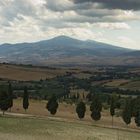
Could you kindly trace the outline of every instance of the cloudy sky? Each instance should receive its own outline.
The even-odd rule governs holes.
[[[84,40],[89,39],[103,42],[130,48],[136,49],[140,49],[140,0],[0,0],[0,44],[5,43],[28,42],[32,42],[40,40],[48,39],[60,35],[65,35],[73,37]]]

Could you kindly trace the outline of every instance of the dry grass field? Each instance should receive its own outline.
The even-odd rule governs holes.
[[[104,84],[107,86],[114,87],[118,87],[122,84],[128,83],[130,80],[120,79],[116,79],[118,80],[113,80]]]
[[[4,116],[6,117],[0,117],[0,140],[50,140],[139,140],[140,138],[140,133],[128,130],[116,129],[100,127],[96,126],[93,124],[88,125],[78,122],[71,122],[46,118],[47,119],[42,118],[16,117],[8,117]]]
[[[91,74],[83,73],[77,73],[79,74],[74,74],[75,77],[81,79],[86,79],[87,77],[87,79],[91,77],[92,75]]]
[[[109,82],[106,82],[104,85],[111,87],[118,87],[126,89],[135,90],[140,90],[140,81],[134,81],[122,79],[117,79],[119,80],[113,80]]]
[[[126,84],[125,84],[122,86],[119,87],[124,88],[132,90],[140,90],[140,81],[132,81],[134,82],[130,82]]]
[[[72,68],[70,66],[69,68],[65,67],[50,69],[52,68],[43,67],[45,68],[37,67],[38,66],[34,67],[21,65],[0,64],[0,78],[12,80],[26,81],[30,81],[30,80],[34,81],[42,79],[47,79],[62,75],[66,74],[66,72],[70,72],[75,74],[72,75],[80,79],[87,78],[88,78],[93,75],[86,73],[82,72],[84,71],[95,72],[99,71],[95,68],[77,67]]]
[[[44,79],[49,78],[47,79],[52,78],[60,75],[64,75],[65,73],[70,71],[71,72],[78,72],[78,70],[73,70],[63,69],[65,68],[61,69],[54,69],[42,68],[32,67],[34,68],[26,67],[25,67],[13,65],[0,64],[0,78],[8,79],[12,80],[27,81],[34,80],[32,81],[37,80]]]

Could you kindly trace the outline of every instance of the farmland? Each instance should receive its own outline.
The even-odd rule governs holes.
[[[136,140],[140,138],[139,132],[139,128],[135,121],[135,116],[132,116],[128,126],[127,126],[122,117],[122,114],[125,107],[126,101],[131,100],[133,107],[133,113],[136,114],[135,106],[139,105],[139,101],[140,89],[139,91],[140,83],[140,77],[139,68],[119,67],[100,67],[88,68],[76,67],[72,68],[64,67],[58,68],[60,67],[53,68],[47,67],[43,67],[27,65],[0,64],[0,92],[2,95],[9,92],[9,87],[11,84],[13,95],[13,104],[10,112],[8,108],[5,116],[0,115],[0,139],[6,140],[9,136],[13,140],[19,139],[24,140],[34,140],[38,139],[42,140],[46,138],[50,140],[54,140],[56,135],[58,139],[89,140],[123,140],[130,140]],[[97,96],[101,103],[102,108],[101,113],[101,118],[97,121],[93,120],[91,116],[91,112],[90,108],[95,95]],[[59,107],[54,117],[47,109],[46,106],[49,100],[54,94],[57,99]],[[84,118],[80,121],[76,112],[77,104],[82,100],[86,106],[86,110]],[[23,108],[23,98],[25,91],[25,86],[29,95],[29,106],[26,112]],[[114,121],[112,126],[112,117],[110,114],[111,100],[113,96],[115,103],[115,113],[113,117]],[[11,125],[14,129],[9,130]],[[14,134],[18,131],[18,135]],[[28,128],[30,130],[27,132]],[[67,134],[69,136],[67,139]]]
[[[22,65],[18,66],[20,65],[14,65],[4,64],[0,64],[0,78],[12,80],[27,81],[36,81],[42,79],[44,79],[48,78],[48,79],[58,76],[63,75],[67,72],[65,71],[70,71],[67,69],[59,69],[47,68],[33,67],[29,65],[30,66],[26,65],[27,66]],[[72,71],[74,70],[69,70]]]

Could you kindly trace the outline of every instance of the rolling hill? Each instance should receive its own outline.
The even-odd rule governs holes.
[[[130,54],[134,52],[131,50],[103,43],[90,40],[83,41],[72,38],[65,36],[59,36],[52,39],[42,41],[33,43],[26,43],[10,44],[6,44],[0,45],[0,61],[3,62],[21,63],[26,64],[48,65],[100,65],[130,65],[140,65],[140,62],[137,63],[137,57],[140,57],[138,56],[129,56],[126,54]],[[129,60],[131,59],[132,61]]]

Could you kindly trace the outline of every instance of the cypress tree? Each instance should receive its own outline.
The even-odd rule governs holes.
[[[29,103],[29,95],[27,89],[27,87],[24,88],[23,103],[23,108],[25,109],[25,113],[27,109],[28,109]]]
[[[138,127],[140,127],[140,96],[139,96],[135,99],[135,103],[134,107],[135,111],[134,115],[135,119],[135,122]]]
[[[140,127],[140,108],[139,111],[137,111],[135,118],[135,122],[138,127]]]
[[[86,110],[86,106],[84,102],[83,103],[82,101],[78,103],[76,109],[76,113],[77,113],[79,118],[81,119],[84,118]]]
[[[137,108],[137,99],[135,98],[131,100],[131,116],[134,117],[136,116]]]
[[[90,93],[88,94],[87,94],[86,98],[88,101],[92,101],[93,97],[91,93]]]
[[[9,106],[11,112],[11,108],[13,107],[13,91],[11,83],[10,82],[8,88],[9,100]]]
[[[115,114],[115,100],[113,96],[111,97],[110,106],[110,114],[112,117],[112,128],[113,126],[113,118]]]
[[[55,95],[53,95],[49,100],[46,106],[46,107],[51,114],[54,115],[56,114],[58,106],[58,103]]]
[[[6,111],[7,111],[9,107],[9,97],[7,92],[3,91],[0,93],[0,108],[3,112],[3,116],[5,112]]]
[[[100,120],[101,116],[102,106],[101,101],[100,101],[98,96],[96,95],[94,95],[93,98],[93,100],[90,107],[91,114],[91,118],[96,121]]]
[[[80,97],[79,93],[77,93],[76,99],[78,100]]]
[[[134,117],[138,114],[137,113],[140,109],[140,96],[137,96],[137,98],[131,100],[131,105],[132,113],[132,117]]]
[[[83,99],[85,99],[85,94],[83,92]]]
[[[124,107],[122,115],[123,120],[127,125],[131,123],[131,115],[132,117],[131,108],[131,103],[130,99],[126,99],[125,107]]]

